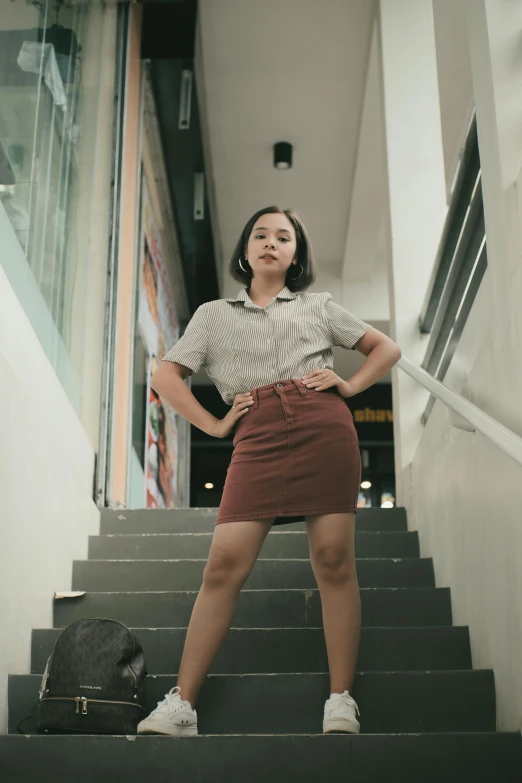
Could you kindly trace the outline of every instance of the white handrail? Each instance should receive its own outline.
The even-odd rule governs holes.
[[[508,428],[501,424],[472,403],[467,400],[461,395],[450,389],[421,368],[417,366],[408,359],[402,355],[397,365],[450,409],[454,411],[474,428],[480,432],[520,465],[522,465],[522,438]]]

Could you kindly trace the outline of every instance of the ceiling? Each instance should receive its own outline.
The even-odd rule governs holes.
[[[305,222],[315,248],[319,270],[322,263],[342,267],[343,262],[371,37],[374,3],[367,0],[199,0],[201,51],[198,80],[204,83],[205,109],[215,205],[215,227],[224,267],[222,297],[236,294],[239,285],[226,274],[226,266],[244,223],[259,208],[278,203],[295,209]],[[293,168],[283,172],[272,167],[273,144],[279,141],[289,141],[293,146]]]
[[[364,104],[374,17],[374,2],[366,0],[199,0],[199,54],[196,58],[196,75],[206,130],[207,173],[212,173],[216,259],[221,271],[221,297],[235,296],[241,285],[228,276],[228,262],[244,224],[253,213],[264,206],[279,204],[297,210],[307,227],[317,256],[318,282],[309,290],[330,290],[337,301],[343,301],[339,291],[333,290],[346,268],[347,234]],[[335,371],[344,377],[350,377],[365,359],[357,352],[334,348]],[[273,144],[279,141],[289,141],[293,146],[293,167],[284,172],[273,168]],[[210,382],[202,371],[193,377],[194,384]],[[372,321],[376,327],[387,333],[387,320]]]

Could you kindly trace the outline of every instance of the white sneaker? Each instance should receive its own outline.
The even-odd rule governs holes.
[[[357,720],[355,712],[360,715],[358,707],[356,703],[346,689],[343,694],[333,693],[326,702],[324,708],[323,733],[338,731],[358,734],[360,730],[360,724]]]
[[[182,700],[180,696],[180,689],[177,685],[171,689],[163,701],[159,702],[157,707],[151,712],[149,716],[139,723],[137,729],[138,734],[158,733],[173,736],[197,736],[197,713],[191,706],[189,701]]]

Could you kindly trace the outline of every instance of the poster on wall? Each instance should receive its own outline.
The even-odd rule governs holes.
[[[158,395],[150,386],[150,379],[157,364],[157,357],[151,356],[149,362],[147,390],[146,447],[145,478],[146,482],[146,498],[147,508],[171,508],[175,506],[176,486],[176,472],[178,448],[177,430],[174,411],[168,406],[164,406]]]
[[[155,223],[145,179],[143,177],[142,250],[140,262],[138,322],[148,352],[146,429],[145,436],[145,480],[147,508],[174,508],[177,491],[178,438],[175,412],[168,406],[163,404],[156,392],[150,387],[150,380],[160,360],[179,338],[179,327],[172,290],[166,267],[161,237]]]

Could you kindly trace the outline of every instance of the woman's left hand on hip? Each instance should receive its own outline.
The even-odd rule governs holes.
[[[356,393],[350,385],[350,381],[345,381],[332,370],[328,369],[311,371],[301,378],[304,384],[307,388],[311,388],[320,391],[337,385],[340,395],[344,397],[348,397],[352,396]]]

